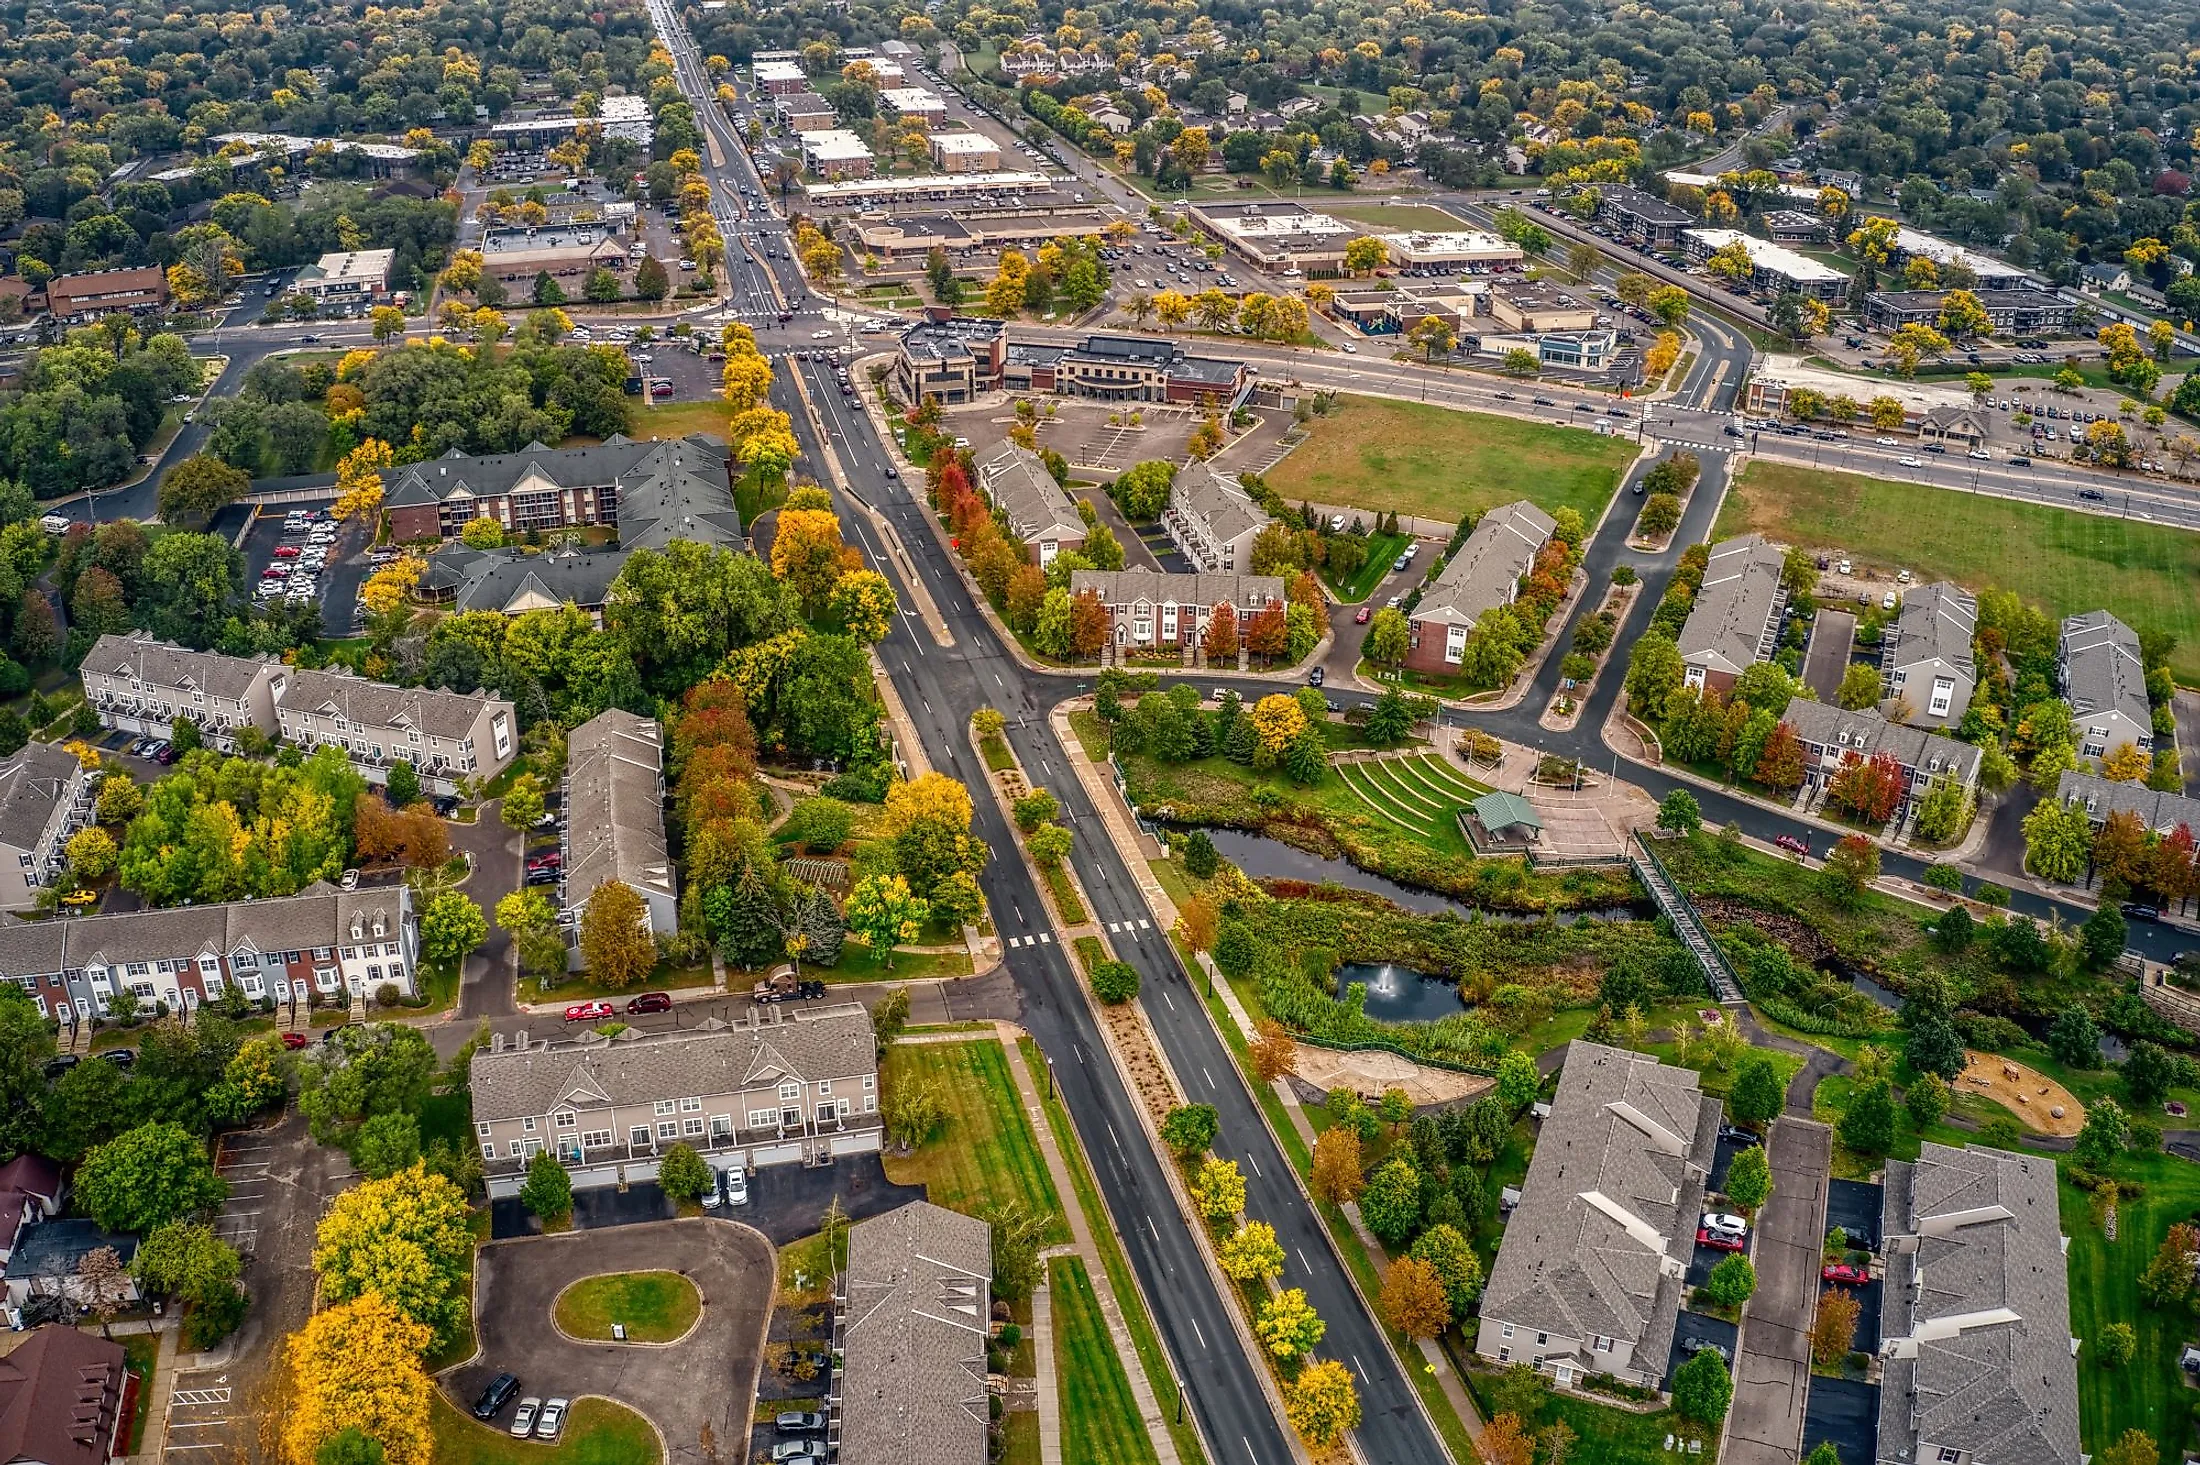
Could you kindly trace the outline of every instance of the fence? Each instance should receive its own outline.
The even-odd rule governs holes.
[[[1382,1040],[1368,1040],[1352,1042],[1325,1039],[1301,1033],[1293,1033],[1292,1037],[1298,1043],[1331,1051],[1344,1052],[1378,1051],[1386,1052],[1423,1066],[1485,1077],[1495,1077],[1495,1070],[1488,1067],[1435,1058],[1415,1053],[1395,1043]]]

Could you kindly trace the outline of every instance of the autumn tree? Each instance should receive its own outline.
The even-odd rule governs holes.
[[[1853,1292],[1843,1288],[1828,1288],[1821,1295],[1811,1333],[1811,1343],[1814,1359],[1821,1367],[1832,1367],[1843,1361],[1852,1349],[1861,1308]]]
[[[355,1429],[380,1445],[387,1465],[428,1465],[432,1452],[429,1419],[431,1387],[421,1361],[431,1342],[431,1331],[407,1318],[381,1294],[371,1292],[316,1312],[288,1342],[286,1352],[294,1386],[280,1426],[287,1465],[315,1465],[322,1443],[346,1429]]]
[[[1297,1071],[1297,1044],[1289,1031],[1272,1018],[1263,1017],[1257,1024],[1255,1041],[1250,1045],[1249,1054],[1257,1077],[1265,1084]]]
[[[1425,1261],[1409,1256],[1393,1261],[1385,1274],[1380,1301],[1384,1317],[1394,1329],[1411,1339],[1435,1338],[1451,1323],[1451,1310],[1446,1288],[1433,1267]]]
[[[395,466],[395,457],[390,445],[378,439],[368,438],[339,461],[337,472],[337,498],[331,510],[333,516],[340,521],[358,517],[370,518],[380,510],[383,494],[381,471]]]
[[[850,566],[839,520],[830,510],[785,508],[780,511],[772,547],[773,575],[796,590],[808,613],[820,608]]]
[[[1227,1275],[1240,1282],[1263,1283],[1281,1275],[1285,1264],[1284,1253],[1272,1226],[1264,1222],[1248,1221],[1217,1247],[1219,1263]]]
[[[579,944],[585,967],[600,984],[622,989],[645,980],[655,967],[657,954],[649,923],[647,908],[639,895],[621,881],[605,881],[590,894],[579,924]]]
[[[1309,1302],[1303,1289],[1290,1288],[1277,1293],[1261,1304],[1256,1315],[1254,1329],[1256,1335],[1275,1358],[1287,1361],[1307,1356],[1326,1333],[1326,1324]]]
[[[1345,1432],[1357,1427],[1361,1418],[1361,1404],[1350,1372],[1341,1362],[1325,1360],[1305,1366],[1287,1387],[1285,1398],[1286,1415],[1299,1435],[1318,1450],[1329,1450]]]
[[[474,1239],[468,1223],[465,1195],[452,1181],[416,1162],[410,1169],[380,1180],[368,1180],[338,1195],[318,1225],[313,1260],[323,1300],[341,1302],[370,1293],[380,1295],[406,1319],[428,1329],[440,1346],[461,1334],[467,1323],[469,1278]]]
[[[1311,1188],[1317,1198],[1330,1205],[1341,1205],[1357,1200],[1365,1188],[1359,1137],[1349,1129],[1336,1127],[1323,1132],[1318,1138],[1314,1149]]]

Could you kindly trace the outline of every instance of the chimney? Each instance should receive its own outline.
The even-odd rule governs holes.
[[[501,1033],[492,1033],[491,1037],[490,1052],[495,1053],[501,1053],[505,1050],[506,1044],[505,1036]]]

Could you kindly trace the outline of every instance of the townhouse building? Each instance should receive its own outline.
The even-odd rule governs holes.
[[[1577,1039],[1568,1049],[1557,1088],[1482,1298],[1475,1351],[1498,1365],[1526,1364],[1564,1388],[1591,1374],[1609,1374],[1638,1387],[1662,1388],[1723,1111],[1718,1099],[1701,1091],[1696,1073],[1631,1052]]]
[[[1713,546],[1703,580],[1678,640],[1688,687],[1728,692],[1742,671],[1757,661],[1768,660],[1776,648],[1787,595],[1780,582],[1785,553],[1759,535],[1749,534]]]
[[[154,639],[148,631],[135,631],[101,636],[83,662],[80,673],[86,699],[99,715],[102,726],[144,737],[171,738],[176,717],[187,717],[196,724],[206,745],[226,753],[236,751],[236,736],[247,726],[272,734],[276,727],[275,704],[290,670],[268,655],[246,658],[194,650]]]
[[[977,489],[1006,517],[1010,533],[1025,544],[1041,568],[1049,566],[1058,554],[1081,550],[1088,530],[1073,504],[1038,454],[1006,439],[973,458]]]
[[[1795,731],[1803,750],[1806,785],[1814,789],[1829,783],[1848,762],[1870,760],[1882,752],[1891,755],[1901,767],[1904,793],[1894,815],[1898,820],[1935,779],[1946,774],[1967,790],[1975,790],[1983,754],[1977,746],[1920,728],[1891,722],[1874,709],[1850,710],[1800,697],[1792,699],[1781,716]]]
[[[1203,461],[1192,461],[1176,473],[1161,522],[1176,546],[1200,569],[1210,573],[1249,570],[1251,541],[1274,520],[1247,494],[1235,478],[1216,472]]]
[[[1110,639],[1118,650],[1198,646],[1216,611],[1227,605],[1237,617],[1241,639],[1246,621],[1269,606],[1285,603],[1285,584],[1281,577],[1219,572],[1171,573],[1135,567],[1117,571],[1079,569],[1072,573],[1070,589],[1073,599],[1089,591],[1098,594],[1109,615]]]
[[[2138,634],[2113,614],[2104,610],[2072,615],[2063,621],[2058,646],[2058,674],[2077,728],[2079,757],[2100,762],[2125,743],[2150,753],[2153,743],[2152,719]]]
[[[1436,673],[1455,672],[1463,660],[1468,636],[1487,612],[1516,599],[1519,585],[1556,529],[1555,520],[1536,505],[1522,499],[1492,509],[1483,515],[1466,541],[1422,593],[1409,618],[1410,644],[1405,664],[1417,671]]]
[[[841,1465],[983,1465],[988,1458],[989,1396],[986,1360],[990,1331],[991,1231],[988,1222],[918,1200],[849,1228],[847,1263],[836,1282],[834,1337],[842,1355],[829,1402]]]
[[[34,904],[37,891],[57,876],[66,863],[64,848],[69,838],[94,822],[95,784],[75,756],[52,744],[33,742],[0,761],[0,910],[24,909]]]
[[[453,793],[460,778],[482,783],[496,778],[516,757],[519,728],[513,702],[484,692],[462,693],[430,688],[405,688],[367,680],[345,670],[291,670],[289,684],[276,705],[281,738],[310,752],[328,744],[342,748],[352,764],[370,783],[385,783],[395,762],[411,762],[424,787],[441,794]]]
[[[569,1169],[577,1190],[654,1179],[662,1149],[683,1142],[701,1152],[716,1169],[810,1162],[878,1150],[882,1133],[874,1030],[869,1013],[858,1002],[803,1009],[758,1007],[743,1021],[708,1020],[694,1029],[647,1032],[629,1028],[612,1039],[593,1032],[539,1043],[520,1032],[508,1045],[500,1034],[470,1060],[473,1110],[491,1198],[515,1195],[532,1155],[547,1150]]]
[[[285,1002],[372,995],[386,983],[413,994],[418,960],[416,917],[409,888],[403,885],[343,891],[317,881],[294,897],[0,924],[0,979],[21,985],[43,1013],[70,1025],[107,1013],[109,997],[126,989],[143,1004],[165,1003],[171,1011],[187,1012],[224,997],[233,986],[248,999]]]
[[[1944,728],[1961,719],[1976,687],[1974,643],[1978,601],[1960,586],[1942,580],[1916,589],[1904,598],[1896,624],[1882,639],[1882,705],[1891,716],[1898,701],[1907,703],[1910,713],[1904,720],[1914,725]]]
[[[1882,1293],[1876,1459],[1883,1465],[1985,1465],[2021,1461],[2031,1465],[2079,1465],[2082,1461],[2077,1374],[2080,1340],[2071,1335],[2068,1273],[2053,1159],[1978,1145],[1956,1148],[1927,1141],[1917,1161],[1888,1160],[1882,1194],[1881,1234],[1886,1273]]]
[[[2200,837],[2200,799],[2177,793],[2153,790],[2140,783],[2112,780],[2098,774],[2068,769],[2059,775],[2056,797],[2062,803],[2076,801],[2084,805],[2091,827],[2098,831],[2111,814],[2122,812],[2136,816],[2145,830],[2158,835],[2170,835],[2181,826]]]
[[[677,889],[664,826],[664,732],[658,721],[611,708],[574,729],[568,736],[563,808],[566,818],[563,865],[559,885],[561,923],[575,932],[593,892],[609,881],[621,882],[642,898],[649,930],[670,935],[677,927]]]

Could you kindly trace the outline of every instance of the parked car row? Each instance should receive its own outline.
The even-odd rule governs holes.
[[[282,541],[272,550],[272,562],[262,573],[254,598],[266,604],[282,597],[295,604],[311,603],[320,594],[320,578],[326,568],[341,530],[322,510],[293,509],[285,517]]]

